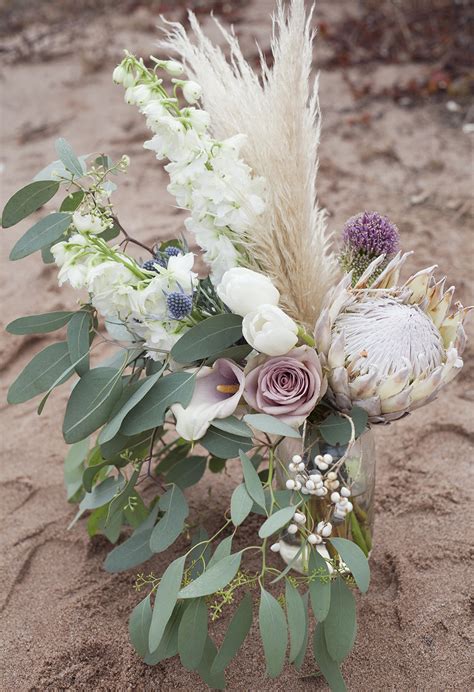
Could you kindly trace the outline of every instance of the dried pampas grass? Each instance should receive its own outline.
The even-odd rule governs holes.
[[[188,36],[181,24],[167,23],[166,39],[160,42],[161,47],[178,54],[185,64],[189,75],[203,87],[203,106],[211,116],[214,136],[224,138],[243,132],[248,137],[241,154],[256,174],[267,180],[267,211],[257,219],[251,233],[242,241],[257,266],[273,279],[282,296],[282,305],[292,317],[312,328],[319,313],[326,294],[337,278],[338,268],[336,258],[331,252],[324,211],[318,208],[315,186],[318,161],[317,154],[320,132],[320,118],[317,77],[311,86],[312,47],[314,35],[310,26],[312,12],[306,13],[303,0],[292,0],[286,10],[279,1],[273,19],[272,50],[275,64],[270,68],[261,54],[261,76],[257,75],[244,58],[235,36],[218,25],[229,47],[229,58],[204,35],[193,12],[189,15],[195,43]]]

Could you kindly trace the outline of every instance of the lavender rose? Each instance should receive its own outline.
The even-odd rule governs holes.
[[[289,425],[298,426],[307,418],[326,391],[327,385],[318,356],[315,350],[307,346],[302,346],[294,349],[284,356],[280,356],[268,358],[263,356],[256,357],[250,361],[246,369],[246,379],[244,391],[244,397],[248,405],[257,411],[277,417]]]

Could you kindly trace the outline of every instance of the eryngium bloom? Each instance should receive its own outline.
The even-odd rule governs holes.
[[[316,325],[315,331],[316,347],[328,372],[328,395],[339,410],[349,410],[354,404],[366,410],[371,422],[388,422],[399,418],[411,411],[432,401],[442,387],[455,377],[464,364],[460,356],[464,348],[466,339],[463,324],[466,315],[473,308],[463,308],[458,302],[455,312],[449,314],[454,291],[454,286],[444,291],[445,278],[436,283],[433,276],[434,266],[416,273],[401,287],[397,286],[400,269],[407,256],[399,253],[371,284],[371,278],[384,257],[374,261],[352,289],[350,274],[334,289]]]
[[[355,284],[367,268],[377,257],[384,255],[385,259],[372,274],[371,278],[372,282],[388,264],[399,248],[399,232],[397,226],[386,217],[376,212],[369,212],[365,211],[348,219],[345,224],[342,235],[342,248],[339,258],[342,268],[347,272],[352,271],[352,279]]]

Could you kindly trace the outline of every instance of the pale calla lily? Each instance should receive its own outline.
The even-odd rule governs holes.
[[[226,418],[235,412],[243,393],[245,379],[243,371],[232,361],[225,359],[219,359],[210,367],[203,367],[197,372],[195,389],[190,404],[185,408],[180,404],[172,405],[171,410],[176,420],[176,432],[186,440],[193,441],[200,439],[206,433],[212,420]]]

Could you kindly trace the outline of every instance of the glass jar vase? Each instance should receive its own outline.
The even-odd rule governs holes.
[[[279,445],[276,451],[276,475],[278,488],[284,491],[290,478],[296,482],[321,473],[323,481],[332,470],[337,474],[337,488],[331,488],[331,484],[328,480],[324,482],[323,496],[311,495],[307,498],[304,506],[307,517],[306,525],[307,531],[315,531],[319,523],[328,521],[332,524],[331,537],[344,538],[355,542],[368,557],[372,548],[372,541],[374,517],[375,461],[375,445],[373,432],[369,427],[350,445],[330,445],[321,437],[318,426],[307,424],[303,439],[285,438]],[[288,564],[293,561],[292,568],[300,572],[305,572],[307,568],[305,542],[300,533],[292,534],[284,530],[279,540],[281,557]],[[343,487],[348,489],[345,493],[353,508],[344,517],[336,510],[336,504],[331,498],[332,492],[339,492]],[[326,559],[332,558],[333,547],[326,540],[316,547]],[[317,466],[315,458],[331,454],[332,460],[327,469],[322,470]],[[289,466],[296,454],[300,456],[304,465],[304,471],[289,470]]]

